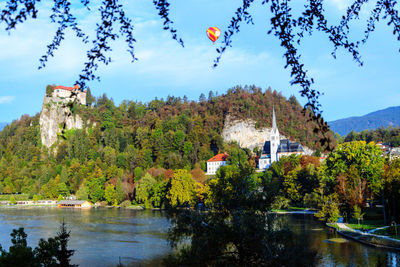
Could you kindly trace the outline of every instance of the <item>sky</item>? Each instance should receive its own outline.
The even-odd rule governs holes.
[[[255,25],[243,24],[239,33],[234,36],[232,46],[224,55],[218,67],[213,69],[213,61],[217,56],[216,49],[222,43],[219,39],[214,46],[206,35],[206,29],[214,25],[225,31],[241,0],[171,0],[170,17],[184,42],[184,48],[171,38],[169,32],[162,30],[162,21],[151,1],[137,0],[125,0],[126,14],[134,21],[135,53],[139,60],[132,63],[125,44],[121,39],[112,43],[113,50],[110,54],[113,61],[107,66],[101,66],[97,73],[102,80],[88,82],[93,95],[99,96],[105,93],[118,104],[123,100],[148,102],[155,98],[165,98],[169,95],[197,100],[202,92],[207,96],[210,90],[222,94],[236,85],[256,85],[264,90],[270,87],[288,97],[295,94],[301,104],[305,103],[298,92],[301,88],[290,85],[290,71],[284,68],[283,50],[275,37],[267,34],[269,23],[269,11],[258,0],[251,9]],[[315,81],[315,88],[324,93],[320,98],[324,118],[328,121],[354,116],[360,116],[377,110],[399,105],[400,93],[400,43],[392,34],[392,28],[381,22],[366,44],[360,50],[364,64],[361,68],[344,50],[339,50],[335,60],[331,55],[333,48],[326,35],[316,32],[313,36],[305,38],[299,50],[306,68]],[[46,85],[51,84],[73,86],[82,68],[89,45],[83,44],[71,31],[67,31],[65,40],[44,69],[38,69],[40,59],[54,35],[57,26],[49,21],[52,0],[39,4],[38,18],[18,25],[16,30],[6,33],[4,24],[0,24],[0,122],[10,122],[25,114],[33,115],[40,112]],[[79,6],[73,8],[83,29],[93,38],[99,14],[96,8],[96,0],[92,0],[92,10],[88,12]],[[326,0],[325,7],[329,20],[335,23],[345,12],[350,0]],[[361,37],[366,25],[366,15],[371,5],[361,12],[361,19],[352,24],[352,36]],[[2,1],[0,8],[5,7]]]

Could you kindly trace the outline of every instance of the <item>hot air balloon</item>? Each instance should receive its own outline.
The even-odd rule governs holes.
[[[214,43],[219,37],[221,33],[220,29],[216,27],[211,27],[209,28],[208,28],[206,32],[209,39]]]

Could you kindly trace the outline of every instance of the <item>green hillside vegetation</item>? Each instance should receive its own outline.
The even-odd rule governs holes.
[[[242,88],[238,87],[228,90],[226,94],[218,96],[210,92],[208,98],[201,94],[199,101],[190,101],[184,98],[170,96],[166,99],[156,99],[147,103],[124,101],[118,106],[105,94],[94,101],[93,106],[73,106],[73,113],[82,116],[86,129],[66,131],[50,151],[41,145],[39,121],[39,114],[32,116],[25,115],[4,128],[0,135],[0,192],[5,193],[21,192],[46,198],[56,198],[60,195],[76,194],[80,198],[95,201],[106,201],[113,204],[119,203],[125,199],[135,199],[134,188],[143,186],[140,182],[162,183],[152,192],[153,202],[157,202],[157,195],[171,185],[168,181],[182,170],[186,170],[197,182],[201,183],[205,181],[204,171],[206,166],[206,161],[218,152],[239,153],[239,148],[234,144],[225,144],[221,136],[225,118],[228,114],[234,118],[255,120],[257,127],[271,127],[272,107],[275,106],[280,133],[317,150],[319,137],[313,134],[314,125],[301,114],[302,108],[293,95],[289,100],[270,88],[263,93],[258,87],[251,86]],[[245,150],[248,157],[252,156],[251,151]],[[145,178],[148,173],[154,180]],[[250,160],[254,167],[256,161]],[[144,200],[139,197],[136,201]]]
[[[344,139],[345,142],[356,141],[365,140],[363,141],[369,142],[374,141],[375,143],[380,142],[389,144],[394,147],[399,147],[400,145],[400,127],[392,128],[394,127],[390,127],[386,128],[379,128],[375,130],[365,130],[360,132],[356,132],[352,131],[345,136]]]

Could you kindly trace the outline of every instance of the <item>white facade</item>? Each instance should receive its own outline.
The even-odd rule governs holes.
[[[273,118],[272,127],[270,135],[271,140],[270,138],[271,149],[270,153],[271,159],[271,164],[279,160],[278,157],[277,153],[280,143],[280,136],[278,128],[276,122],[275,110],[273,108]]]
[[[58,97],[62,97],[67,98],[71,97],[72,91],[63,89],[55,89],[53,93],[53,96]]]
[[[59,98],[64,102],[74,101],[75,98],[80,104],[85,105],[86,105],[86,91],[82,92],[77,86],[72,88],[73,87],[67,87],[57,86],[59,87],[55,87],[53,93],[52,97],[55,98]]]
[[[217,171],[221,166],[225,166],[226,165],[226,161],[210,161],[208,162],[207,163],[207,175],[215,175]]]

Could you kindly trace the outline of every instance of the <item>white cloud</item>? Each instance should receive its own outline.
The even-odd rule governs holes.
[[[329,3],[334,6],[338,8],[340,10],[345,10],[350,4],[350,0],[328,0],[328,4]]]
[[[15,96],[0,96],[0,104],[8,104],[12,102],[15,98]]]

